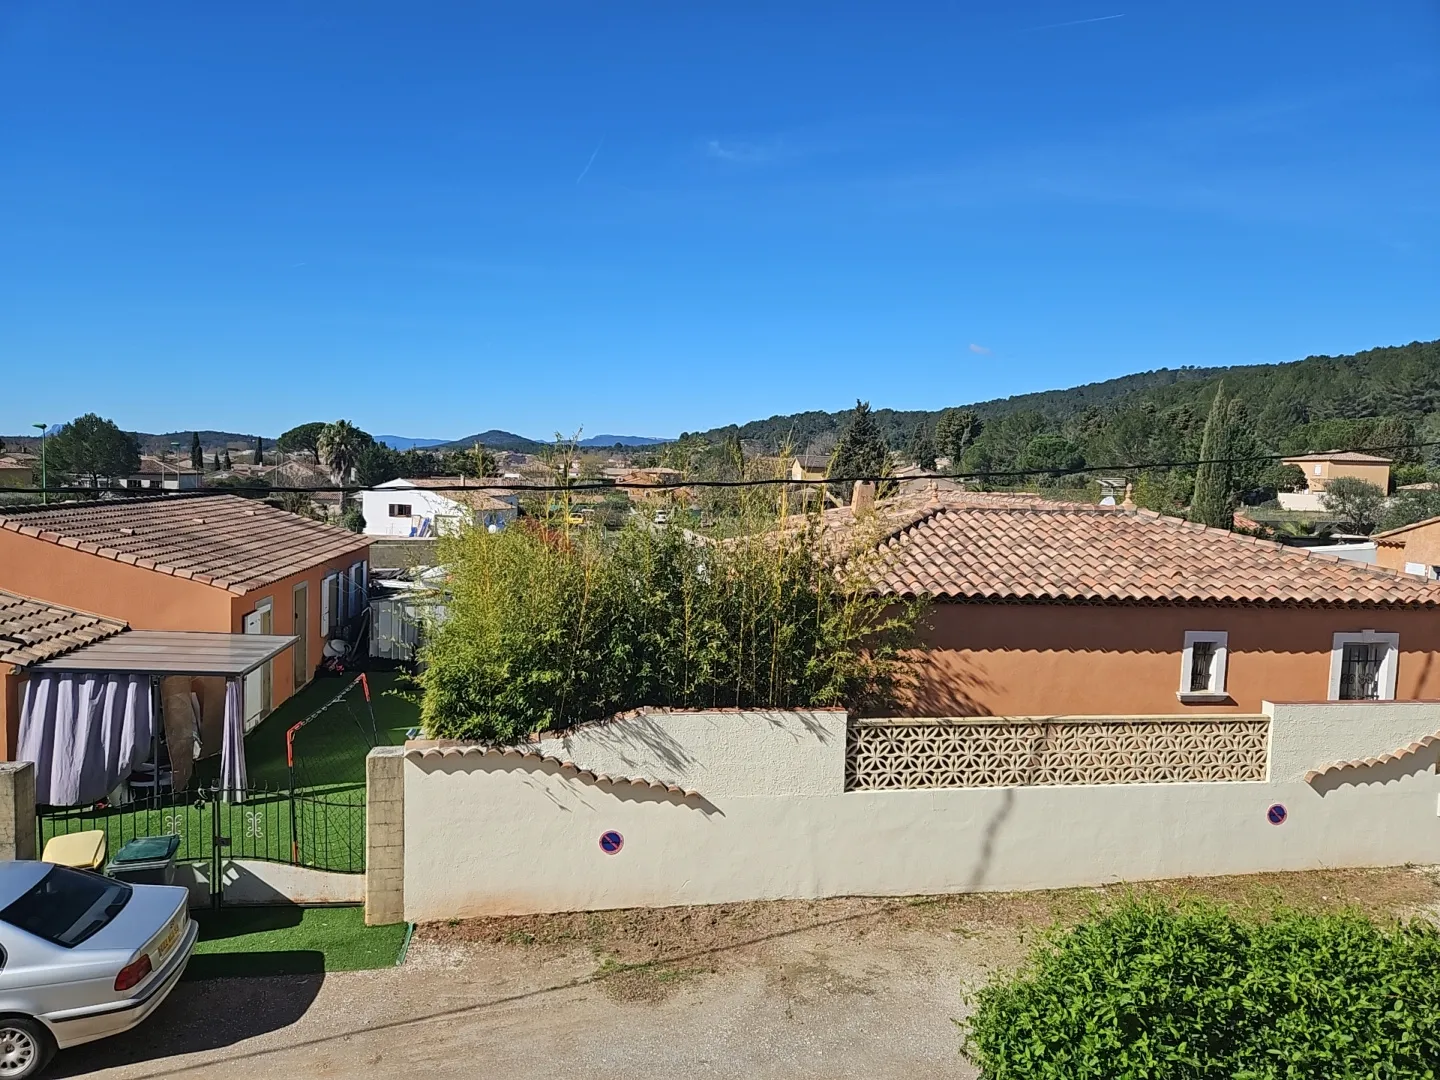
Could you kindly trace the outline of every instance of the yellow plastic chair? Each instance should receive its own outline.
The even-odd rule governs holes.
[[[55,864],[96,871],[103,869],[107,855],[107,833],[101,829],[54,836],[45,845],[41,860]]]

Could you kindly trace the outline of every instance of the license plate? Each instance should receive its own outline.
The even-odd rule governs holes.
[[[177,918],[171,925],[160,940],[156,948],[157,961],[162,961],[174,947],[181,934],[181,923]]]

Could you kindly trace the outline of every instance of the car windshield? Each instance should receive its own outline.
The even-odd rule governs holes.
[[[101,930],[124,908],[132,893],[131,885],[93,873],[55,866],[30,889],[0,912],[0,920],[52,943],[67,948],[73,948]]]

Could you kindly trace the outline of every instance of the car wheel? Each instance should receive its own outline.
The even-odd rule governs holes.
[[[48,1031],[39,1022],[27,1018],[10,1017],[0,1019],[0,1080],[20,1080],[38,1075],[48,1062],[54,1051],[53,1041]]]

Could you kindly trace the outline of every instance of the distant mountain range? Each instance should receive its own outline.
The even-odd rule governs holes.
[[[627,435],[618,435],[602,434],[580,440],[579,445],[583,447],[608,447],[618,445],[629,447],[642,447],[662,444],[673,440],[661,438]]]
[[[394,450],[422,449],[443,445],[447,440],[439,439],[415,438],[393,435],[374,435],[375,441],[383,444]]]
[[[468,449],[478,442],[490,449],[527,453],[537,452],[545,443],[503,430],[492,429],[456,440],[389,435],[375,435],[375,440],[395,450],[422,449]],[[181,457],[189,457],[192,431],[165,433],[134,433],[144,454],[169,454],[178,442]],[[206,454],[227,447],[236,450],[253,448],[257,435],[213,430],[200,430],[199,436]],[[601,434],[581,440],[579,446],[587,448],[604,448],[619,445],[633,448],[662,444],[672,440],[641,436]],[[14,450],[38,449],[39,435],[23,433],[12,435],[0,435],[0,441]],[[275,437],[265,436],[266,451],[273,448]],[[62,425],[54,425],[48,434],[56,434]]]
[[[409,440],[410,445],[448,449],[468,449],[477,442],[490,449],[527,453],[537,452],[546,443],[502,430],[493,429],[456,440],[449,441],[431,440]],[[661,444],[672,440],[660,438],[628,435],[601,434],[582,439],[578,445],[585,448],[604,448],[619,445],[627,447],[641,447]],[[398,449],[406,448],[390,441],[394,436],[377,436],[377,441],[383,441]]]

